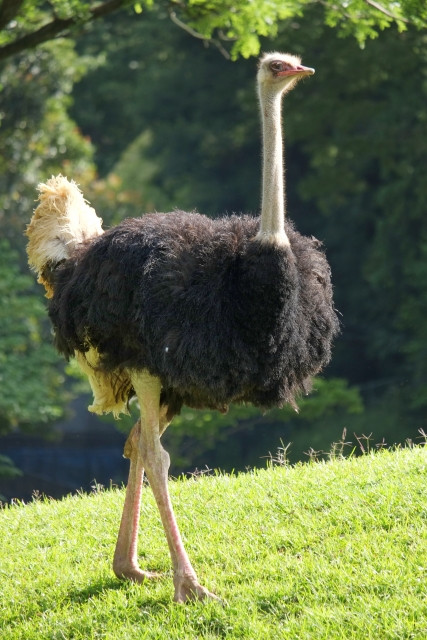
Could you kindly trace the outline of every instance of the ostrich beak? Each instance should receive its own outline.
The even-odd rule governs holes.
[[[275,75],[280,76],[308,75],[312,75],[316,72],[313,68],[309,68],[302,65],[299,65],[293,69],[289,69],[284,71],[280,71]]]
[[[312,68],[307,67],[300,65],[297,68],[297,70],[305,75],[313,75],[315,72],[316,71]]]

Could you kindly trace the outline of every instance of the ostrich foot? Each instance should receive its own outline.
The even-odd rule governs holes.
[[[181,575],[175,574],[174,579],[175,592],[174,597],[174,601],[178,603],[185,603],[190,601],[210,599],[220,601],[220,599],[214,594],[210,592],[199,584],[195,576]]]
[[[137,566],[127,565],[123,565],[119,567],[114,567],[114,572],[117,578],[125,580],[129,580],[133,582],[141,583],[146,580],[159,578],[160,574],[152,572],[142,570]]]

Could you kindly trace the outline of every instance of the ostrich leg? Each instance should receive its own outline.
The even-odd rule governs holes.
[[[138,445],[140,437],[141,425],[139,419],[131,431],[124,448],[124,456],[130,459],[130,469],[125,501],[116,547],[113,562],[113,570],[118,578],[127,578],[137,582],[142,582],[146,579],[156,577],[156,574],[141,570],[138,565],[137,552],[137,540],[140,515],[140,508],[144,471]]]
[[[144,470],[139,447],[141,428],[140,418],[132,429],[124,447],[124,457],[130,458],[130,469],[125,501],[113,562],[113,570],[117,577],[128,579],[142,583],[145,579],[159,577],[154,573],[144,571],[139,568],[137,556],[137,542],[140,514],[140,509]],[[167,407],[163,407],[160,417],[160,436],[169,424],[166,417]]]
[[[147,373],[141,373],[132,377],[132,383],[137,395],[141,410],[141,428],[139,446],[139,452],[158,507],[165,532],[171,556],[174,572],[175,601],[181,603],[194,599],[203,599],[209,597],[217,600],[217,597],[199,584],[198,580],[184,547],[174,514],[168,490],[168,472],[170,461],[169,455],[163,448],[160,441],[159,419],[160,381]]]

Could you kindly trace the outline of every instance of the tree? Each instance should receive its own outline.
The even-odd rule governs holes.
[[[93,179],[92,146],[81,134],[67,112],[73,82],[80,77],[89,64],[88,58],[77,58],[70,41],[64,40],[45,44],[37,49],[12,58],[2,65],[0,72],[0,119],[0,251],[0,377],[2,389],[0,400],[0,436],[18,427],[25,432],[48,435],[51,425],[64,411],[64,405],[71,395],[64,391],[64,364],[52,348],[50,329],[47,321],[42,289],[29,274],[26,260],[24,231],[34,205],[37,183],[54,173],[71,171],[79,181]],[[3,458],[0,468],[0,475],[12,475],[11,467]]]
[[[24,263],[24,228],[29,219],[36,195],[35,188],[39,182],[54,173],[70,169],[78,181],[93,178],[92,146],[80,133],[67,112],[70,102],[70,95],[74,82],[81,77],[90,64],[88,57],[77,57],[70,41],[62,40],[45,44],[37,49],[15,57],[3,64],[0,70],[0,121],[0,232],[19,250]]]
[[[240,55],[247,57],[258,54],[260,46],[260,37],[276,37],[278,24],[282,20],[301,17],[314,0],[291,0],[284,4],[282,0],[263,1],[231,0],[158,0],[156,5],[168,13],[173,22],[194,36],[217,46],[226,57],[236,58]],[[42,0],[2,0],[0,7],[0,61],[61,36],[72,36],[88,27],[91,23],[120,9],[132,7],[137,14],[150,9],[154,5],[154,0],[142,0],[136,3],[132,0],[53,0],[47,3]],[[380,31],[395,23],[401,32],[411,24],[420,30],[427,26],[427,9],[424,0],[384,0],[380,3],[375,0],[317,0],[324,8],[324,20],[329,26],[338,27],[343,35],[353,34],[362,45],[368,38],[375,38]]]
[[[64,393],[61,389],[64,381],[64,377],[58,365],[58,358],[43,329],[45,314],[44,306],[38,295],[32,291],[33,281],[31,277],[20,273],[17,263],[17,253],[11,250],[9,243],[3,239],[0,243],[0,377],[2,392],[0,396],[0,435],[7,433],[14,426],[20,425],[24,430],[37,431],[37,427],[61,416],[63,411]]]

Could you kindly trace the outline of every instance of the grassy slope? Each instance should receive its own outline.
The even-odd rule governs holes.
[[[187,548],[202,582],[228,602],[225,606],[216,603],[183,605],[172,604],[172,585],[166,543],[150,490],[144,491],[140,543],[141,566],[165,573],[164,578],[140,586],[115,580],[110,567],[123,499],[122,491],[112,491],[54,502],[37,502],[0,511],[0,635],[2,639],[138,639],[255,638],[326,639],[384,639],[427,638],[427,450],[416,448],[355,459],[258,471],[236,477],[220,476],[171,483],[171,491]]]

